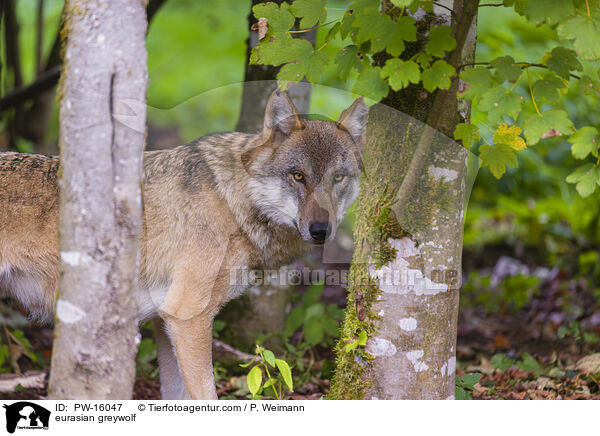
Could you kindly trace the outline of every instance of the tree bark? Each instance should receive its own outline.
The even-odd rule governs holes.
[[[419,86],[412,86],[402,91],[390,94],[382,103],[370,109],[364,159],[365,171],[356,213],[355,236],[356,247],[350,274],[349,301],[341,340],[337,348],[337,366],[329,398],[402,399],[453,399],[455,391],[456,340],[461,263],[464,202],[467,189],[467,152],[450,139],[457,123],[467,121],[469,108],[460,104],[456,96],[459,82],[456,77],[448,91],[439,91],[432,95]],[[458,46],[446,59],[455,68],[473,58],[475,48],[477,0],[448,0],[441,3],[454,10],[454,20],[445,9],[436,8],[436,14],[420,18],[419,31],[425,34],[432,25],[451,23]],[[353,341],[363,329],[368,335],[366,346],[347,351],[346,344]],[[393,17],[400,11],[384,1],[384,11]],[[424,47],[417,43],[407,48],[408,57]]]
[[[141,229],[141,166],[145,127],[145,104],[147,81],[145,38],[147,25],[144,0],[68,0],[65,21],[68,30],[60,93],[60,139],[61,159],[60,182],[60,251],[62,272],[56,306],[56,322],[49,391],[50,399],[131,399],[135,372],[136,343],[138,335],[134,294],[137,284],[139,237]]]

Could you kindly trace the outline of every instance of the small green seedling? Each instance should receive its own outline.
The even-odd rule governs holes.
[[[289,391],[293,392],[293,381],[290,367],[285,360],[275,358],[275,356],[273,352],[256,344],[255,357],[249,362],[239,366],[246,368],[258,361],[248,373],[247,380],[248,387],[253,399],[260,399],[262,393],[271,394],[278,400],[282,399],[283,388],[284,384]],[[278,370],[275,377],[271,375],[271,370]]]

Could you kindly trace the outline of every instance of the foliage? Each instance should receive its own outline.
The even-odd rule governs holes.
[[[246,368],[258,361],[250,370],[247,376],[247,385],[253,399],[260,399],[262,394],[274,397],[278,400],[282,398],[283,389],[284,385],[290,392],[293,392],[293,384],[292,373],[289,364],[284,360],[275,358],[274,352],[257,345],[255,351],[255,356],[253,360],[244,364],[240,364],[241,368]],[[277,371],[275,377],[270,374],[274,371]]]
[[[339,337],[339,322],[343,316],[343,312],[340,308],[333,304],[326,305],[319,301],[324,289],[324,283],[323,282],[310,285],[301,300],[301,304],[292,309],[286,320],[284,331],[284,336],[289,339],[297,329],[301,329],[305,340],[311,346],[321,345],[327,346]]]
[[[596,127],[587,123],[577,126],[570,115],[564,97],[571,90],[578,89],[581,97],[595,103],[600,86],[597,74],[592,71],[600,56],[594,41],[600,40],[600,3],[596,0],[572,0],[545,2],[538,0],[505,0],[503,6],[513,9],[526,19],[532,32],[550,32],[553,46],[538,57],[522,60],[506,55],[489,58],[459,72],[464,84],[459,97],[471,102],[482,114],[473,127],[458,126],[454,136],[468,147],[480,137],[485,143],[478,146],[480,165],[488,168],[497,179],[506,174],[506,168],[518,166],[517,151],[533,146],[548,138],[568,137],[574,159],[581,160],[565,181],[576,185],[577,192],[583,197],[592,196],[600,182],[600,161]],[[282,3],[280,7],[272,3],[256,5],[253,9],[254,17],[267,19],[268,31],[252,54],[251,63],[282,66],[278,78],[283,89],[303,79],[317,84],[329,64],[336,63],[339,77],[346,81],[352,75],[355,79],[353,91],[378,102],[391,91],[399,91],[413,84],[421,84],[429,92],[450,87],[451,80],[457,73],[454,66],[448,64],[447,56],[456,46],[453,27],[441,24],[430,26],[424,50],[409,56],[405,54],[406,47],[417,39],[417,23],[411,14],[419,8],[427,12],[432,12],[433,2],[404,0],[391,2],[398,8],[390,13],[383,13],[380,0],[359,0],[350,4],[339,17],[326,21],[333,10],[327,8],[325,1],[296,0],[292,4]],[[294,39],[293,34],[311,29],[291,31],[295,17],[321,27],[330,26],[325,39],[314,46],[306,41]],[[343,46],[337,52],[323,51],[337,37]],[[478,132],[484,126],[494,137],[490,140]]]
[[[462,377],[456,376],[456,382],[455,399],[458,400],[472,400],[471,392],[475,389],[475,385],[479,382],[481,378],[481,374],[475,373],[468,374],[464,374]]]
[[[151,378],[155,378],[158,377],[159,369],[157,363],[157,348],[154,339],[150,338],[143,338],[138,347],[138,353],[136,359],[136,367],[137,371]]]
[[[30,342],[22,331],[18,329],[10,329],[5,325],[3,326],[4,340],[0,339],[0,373],[6,373],[10,372],[15,373],[21,373],[21,365],[18,361],[23,357],[27,358],[35,368],[44,368],[46,364],[45,360],[40,352],[34,352]]]
[[[560,339],[567,337],[571,337],[577,342],[581,344],[585,344],[594,345],[600,342],[600,337],[597,335],[595,333],[583,330],[579,322],[575,321],[571,321],[568,326],[562,326],[558,328],[557,334]]]
[[[461,298],[461,304],[463,307],[475,303],[483,308],[489,313],[494,313],[500,311],[507,312],[515,312],[520,310],[535,295],[539,293],[538,285],[541,280],[537,277],[520,274],[513,276],[507,276],[496,286],[492,286],[490,276],[485,276],[474,271],[470,273],[469,278],[463,288],[463,298]]]

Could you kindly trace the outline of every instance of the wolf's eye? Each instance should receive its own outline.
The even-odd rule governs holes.
[[[344,179],[345,175],[343,174],[335,174],[333,178],[334,183],[339,183]]]
[[[300,172],[294,172],[293,174],[292,172],[292,176],[295,181],[303,183],[305,182],[305,178],[303,174]]]

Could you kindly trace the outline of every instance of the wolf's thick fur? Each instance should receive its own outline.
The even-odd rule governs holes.
[[[268,102],[263,131],[255,134],[223,133],[210,135],[171,150],[146,152],[144,156],[143,189],[143,223],[141,245],[140,289],[137,295],[140,320],[156,319],[156,335],[163,398],[216,399],[211,356],[212,322],[221,305],[244,292],[243,280],[236,274],[245,269],[274,268],[293,260],[312,243],[321,243],[333,234],[343,215],[358,193],[361,149],[367,108],[359,99],[335,122],[301,120],[287,95],[276,91]],[[0,293],[17,299],[36,318],[49,318],[52,314],[60,267],[58,242],[59,158],[15,153],[0,153]]]

